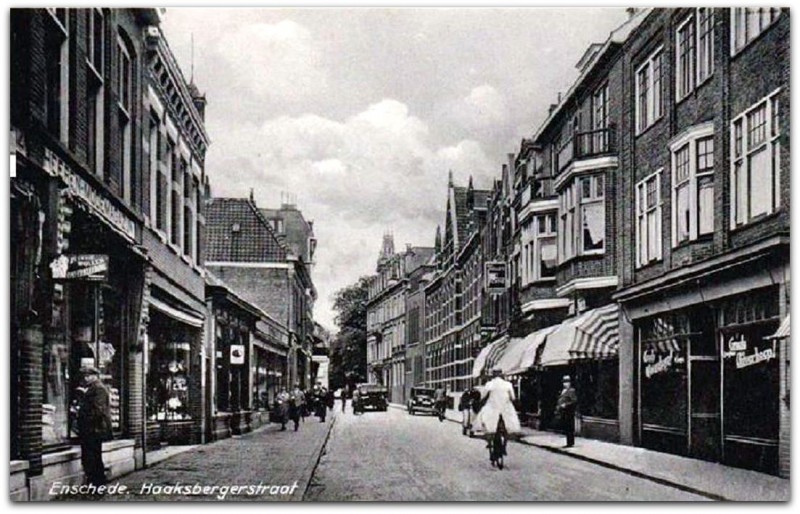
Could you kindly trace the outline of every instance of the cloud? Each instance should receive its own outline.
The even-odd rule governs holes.
[[[328,299],[340,288],[373,271],[384,231],[393,230],[398,248],[406,244],[432,246],[435,226],[443,222],[448,171],[453,169],[457,183],[465,186],[469,175],[474,175],[476,187],[489,183],[494,170],[480,144],[473,140],[462,140],[452,145],[438,146],[432,141],[428,125],[411,113],[406,105],[394,99],[383,99],[342,120],[334,120],[310,114],[294,117],[282,116],[267,120],[259,125],[250,123],[240,124],[220,132],[210,151],[207,169],[211,172],[212,192],[217,196],[244,195],[252,185],[258,205],[276,205],[281,191],[290,191],[298,196],[298,205],[306,217],[315,220],[315,231],[319,242],[317,260],[321,265],[312,273],[321,297],[315,314],[328,325],[333,318]],[[228,148],[237,148],[236,153],[227,152]]]
[[[323,95],[327,89],[328,79],[321,47],[306,27],[290,20],[284,20],[277,23],[256,23],[246,24],[229,31],[217,40],[216,51],[227,65],[227,71],[232,85],[244,88],[262,98],[272,100],[289,99],[296,100],[300,97],[317,96]]]

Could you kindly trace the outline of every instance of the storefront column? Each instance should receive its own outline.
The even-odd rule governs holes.
[[[636,393],[636,367],[637,357],[635,349],[633,324],[626,316],[625,310],[621,307],[619,311],[619,345],[618,349],[619,369],[619,401],[618,406],[619,428],[619,439],[622,444],[631,445],[635,444],[634,436],[635,430],[634,426]]]

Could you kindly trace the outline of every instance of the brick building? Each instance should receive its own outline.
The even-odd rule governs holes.
[[[299,383],[302,388],[310,387],[313,338],[313,324],[312,311],[316,293],[310,274],[310,264],[313,257],[313,233],[306,233],[302,240],[308,241],[305,255],[298,254],[302,247],[291,248],[289,241],[302,238],[279,232],[282,228],[286,231],[290,225],[278,226],[274,219],[268,219],[251,197],[249,199],[227,198],[215,198],[209,203],[206,219],[208,236],[207,241],[207,268],[251,303],[263,310],[274,320],[286,328],[289,339],[289,352],[287,358],[287,373],[283,380],[285,386]]]
[[[367,368],[370,382],[382,384],[389,389],[390,401],[397,403],[405,403],[407,391],[413,384],[408,384],[407,373],[414,374],[414,370],[407,367],[407,324],[410,319],[407,311],[410,288],[410,277],[429,260],[433,252],[432,248],[408,246],[404,252],[396,253],[392,234],[385,234],[376,269],[377,273],[370,279],[367,304]],[[414,315],[417,331],[419,328],[419,308]]]
[[[462,391],[473,385],[472,369],[474,359],[480,350],[482,333],[483,275],[482,228],[486,222],[489,191],[474,189],[471,176],[467,187],[455,186],[451,172],[449,176],[444,224],[444,236],[437,227],[433,265],[435,269],[430,275],[424,287],[425,303],[425,384],[431,387],[443,387],[453,392]]]
[[[789,476],[789,396],[788,365],[790,156],[789,151],[789,12],[785,9],[695,9],[653,10],[624,45],[622,89],[625,93],[620,140],[620,165],[625,171],[618,180],[620,239],[616,254],[620,267],[620,289],[614,296],[621,306],[620,389],[620,429],[623,442]]]
[[[144,463],[146,404],[144,359],[147,353],[150,280],[161,265],[150,255],[145,240],[151,200],[147,158],[143,142],[148,126],[145,96],[153,53],[145,33],[159,38],[160,12],[152,9],[86,9],[41,8],[11,10],[11,126],[12,140],[11,229],[11,368],[12,372],[11,441],[11,493],[15,499],[45,499],[52,480],[75,484],[83,479],[74,421],[80,393],[78,368],[89,364],[101,369],[101,378],[111,390],[114,440],[104,444],[105,461],[114,477]],[[199,122],[201,144],[207,144]]]

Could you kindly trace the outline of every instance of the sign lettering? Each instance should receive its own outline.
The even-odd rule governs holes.
[[[645,368],[645,374],[647,378],[651,378],[653,376],[657,374],[663,373],[669,370],[673,365],[675,361],[674,356],[674,352],[670,351],[668,355],[662,357],[652,364],[648,364]]]
[[[504,262],[495,261],[485,263],[485,284],[487,292],[491,294],[499,294],[504,292],[507,288],[506,269],[506,265]]]
[[[736,355],[736,368],[739,369],[745,368],[759,363],[768,361],[776,357],[775,343],[773,342],[772,347],[760,351],[758,347],[754,347],[754,353],[746,356],[745,352],[738,352]]]
[[[102,254],[78,254],[76,255],[61,255],[52,261],[50,265],[53,280],[106,281],[108,277],[109,261],[109,256]]]

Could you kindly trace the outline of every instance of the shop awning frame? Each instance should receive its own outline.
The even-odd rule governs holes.
[[[479,378],[489,362],[489,356],[498,349],[498,345],[508,341],[508,336],[505,335],[494,341],[484,347],[474,361],[473,365],[472,378]]]
[[[150,306],[160,312],[178,321],[196,328],[202,328],[204,324],[204,320],[202,317],[198,317],[173,307],[157,299],[150,297],[148,300]]]
[[[775,333],[769,336],[764,338],[768,340],[782,339],[791,337],[790,328],[790,314],[787,314],[786,316]]]
[[[563,321],[553,332],[548,335],[538,364],[543,367],[564,365],[576,360],[599,359],[613,358],[617,356],[619,343],[618,304],[612,304],[585,312],[573,318]]]

